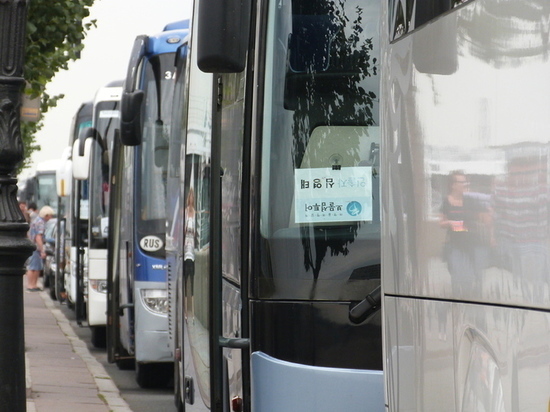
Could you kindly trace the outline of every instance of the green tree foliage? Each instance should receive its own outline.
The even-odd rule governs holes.
[[[64,95],[50,96],[45,92],[45,88],[59,70],[67,70],[69,62],[78,59],[84,46],[83,41],[88,31],[97,24],[95,20],[84,22],[85,18],[89,16],[89,10],[95,0],[33,0],[29,2],[27,25],[26,52],[24,71],[24,76],[28,85],[25,93],[33,97],[41,96],[41,113],[45,114],[49,109],[56,106],[57,102]],[[22,169],[27,165],[33,152],[41,148],[35,141],[35,133],[43,127],[42,120],[36,123],[30,122],[23,122],[21,126],[21,132],[25,150],[25,160],[21,166]]]

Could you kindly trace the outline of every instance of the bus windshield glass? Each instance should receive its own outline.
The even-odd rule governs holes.
[[[137,188],[139,201],[138,228],[140,236],[155,235],[164,237],[166,209],[165,209],[168,162],[168,152],[170,132],[170,122],[174,89],[175,53],[165,53],[151,58],[144,63],[143,73],[144,78],[142,82],[146,97],[144,113],[144,120],[141,149],[139,183]]]
[[[93,167],[91,168],[89,193],[90,205],[91,230],[92,242],[91,247],[96,248],[106,248],[108,211],[109,201],[109,152],[112,148],[116,129],[118,128],[120,116],[118,99],[111,101],[102,101],[96,104],[95,111],[95,127],[97,134],[92,147],[92,157]]]
[[[55,173],[50,173],[48,174],[41,174],[37,176],[37,206],[39,210],[43,206],[47,205],[53,208],[56,213],[59,214],[57,198],[55,177]]]
[[[270,299],[361,300],[378,286],[380,281],[379,113],[378,39],[379,1],[284,0],[271,3],[267,29],[266,70],[263,129],[260,228],[262,243],[262,263],[253,287],[256,297]]]

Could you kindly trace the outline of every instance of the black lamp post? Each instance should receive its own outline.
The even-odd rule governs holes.
[[[22,276],[25,272],[24,265],[25,261],[31,254],[34,246],[26,236],[28,226],[19,208],[16,196],[17,188],[17,180],[14,176],[16,166],[23,158],[23,148],[20,131],[21,90],[24,84],[23,69],[27,7],[27,0],[0,0],[0,411],[26,411],[23,293]]]

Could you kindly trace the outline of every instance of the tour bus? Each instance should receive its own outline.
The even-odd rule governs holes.
[[[182,221],[183,210],[180,206],[181,165],[180,156],[182,145],[182,129],[187,124],[185,106],[187,102],[186,80],[188,76],[188,40],[177,50],[175,64],[175,77],[174,96],[172,104],[171,129],[170,127],[166,188],[166,224],[165,243],[168,301],[168,339],[170,352],[175,358],[176,334],[176,293],[181,289],[177,285],[181,278],[181,265],[184,261],[180,258],[182,246],[182,232],[178,226]],[[203,143],[197,147],[206,147]]]
[[[27,203],[36,203],[38,212],[45,205],[51,206],[58,215],[59,209],[58,199],[55,188],[56,182],[55,178],[57,169],[60,163],[60,159],[53,159],[38,163],[34,172],[31,176],[23,180],[19,186],[18,197],[18,201],[23,201]]]
[[[173,378],[173,357],[168,338],[168,299],[165,246],[168,160],[168,149],[175,81],[175,62],[178,49],[186,49],[189,21],[169,25],[171,29],[153,36],[137,36],[130,60],[121,100],[121,134],[115,143],[111,181],[109,266],[108,277],[108,327],[107,336],[109,360],[122,368],[135,364],[136,380],[141,387],[166,386]]]
[[[209,198],[211,138],[212,77],[197,70],[190,69],[189,56],[186,49],[181,48],[177,54],[176,79],[173,107],[172,126],[170,138],[167,189],[168,194],[166,219],[166,250],[169,304],[168,314],[170,343],[175,363],[174,377],[175,399],[178,410],[183,409],[183,400],[185,373],[190,374],[190,370],[183,367],[183,348],[185,344],[189,360],[190,353],[189,338],[184,334],[183,315],[183,264],[187,266],[188,272],[194,265],[208,271],[209,229]],[[197,226],[196,232],[186,234],[185,229],[193,229],[184,223],[184,210],[191,204],[197,218],[190,218]],[[188,190],[183,194],[181,187],[184,178],[191,179],[188,186],[204,196],[195,200]],[[185,240],[196,239],[196,245],[185,255],[184,250]],[[202,316],[209,316],[205,308]]]
[[[382,273],[384,328],[384,361],[388,411],[550,411],[550,278],[549,273],[550,217],[550,119],[547,114],[550,102],[548,23],[550,8],[545,1],[433,1],[394,0],[383,2],[381,33],[382,53],[382,177],[383,192]]]
[[[93,345],[98,347],[105,346],[106,341],[107,281],[107,260],[109,197],[109,178],[111,158],[116,130],[119,130],[120,116],[120,101],[122,90],[122,81],[114,81],[98,90],[95,96],[93,107],[92,127],[84,129],[78,140],[74,142],[72,158],[74,179],[87,181],[88,215],[87,252],[83,266],[87,270],[82,277],[84,284],[85,317],[81,321],[85,319],[92,332],[91,340]]]
[[[58,301],[66,300],[67,304],[76,311],[77,322],[81,323],[86,318],[84,297],[85,291],[84,275],[87,271],[88,223],[89,200],[88,193],[88,180],[79,180],[73,179],[72,154],[74,144],[84,138],[86,130],[92,126],[93,102],[84,102],[78,109],[73,118],[69,138],[68,154],[63,156],[56,175],[58,197],[67,199],[67,213],[58,217],[58,229],[57,233],[60,237],[57,243],[56,251],[59,255],[55,279],[55,295]]]
[[[176,405],[187,411],[307,411],[384,411],[382,332],[380,305],[381,242],[380,191],[379,39],[380,1],[340,1],[314,0],[234,2],[202,0],[195,5],[189,61],[180,171],[183,189],[180,195],[181,221],[174,225],[179,232],[182,279],[175,310],[179,311],[176,351]]]

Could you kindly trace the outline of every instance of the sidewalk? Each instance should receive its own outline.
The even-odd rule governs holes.
[[[24,291],[26,372],[27,386],[27,412],[110,412],[131,412],[129,406],[121,397],[118,389],[103,367],[88,350],[86,343],[78,338],[67,319],[50,298],[47,291],[37,292]]]

